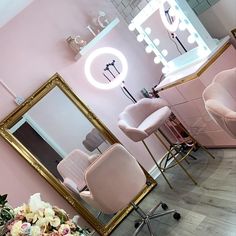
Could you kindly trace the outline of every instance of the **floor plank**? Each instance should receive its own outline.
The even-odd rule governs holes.
[[[153,221],[152,224],[156,236],[168,235],[173,236],[214,236],[236,236],[236,150],[232,149],[212,149],[211,151],[216,157],[215,161],[201,149],[194,153],[198,160],[189,159],[190,165],[184,164],[187,169],[198,182],[196,187],[180,168],[176,167],[171,169],[166,173],[168,178],[174,187],[174,190],[170,190],[168,186],[161,176],[157,177],[158,186],[139,204],[144,210],[148,210],[161,200],[167,203],[170,209],[177,209],[181,214],[181,219],[177,222],[170,214]],[[132,212],[116,229],[111,236],[123,236],[132,235],[135,230],[133,224],[134,220],[138,218],[135,212]],[[143,228],[139,236],[149,235],[147,228]]]

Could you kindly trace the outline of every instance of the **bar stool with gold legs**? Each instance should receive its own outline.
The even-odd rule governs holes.
[[[182,164],[181,161],[186,159],[198,144],[200,146],[213,158],[215,157],[210,153],[201,145],[194,139],[189,135],[192,141],[190,149],[186,153],[182,154],[181,147],[186,143],[171,144],[170,149],[158,134],[157,135],[157,130],[168,120],[171,114],[171,110],[168,106],[166,101],[160,98],[143,98],[136,103],[128,105],[121,113],[119,116],[118,124],[119,128],[123,131],[125,135],[135,142],[141,141],[144,145],[146,149],[162,175],[168,184],[171,189],[172,186],[166,177],[164,171],[176,165],[178,165],[192,181],[194,184],[198,184]],[[155,158],[144,140],[152,134],[154,134],[162,144],[167,150],[167,152],[162,158],[160,164],[158,164]],[[175,161],[175,163],[164,167],[161,165],[168,156]],[[180,154],[180,158],[178,157]]]

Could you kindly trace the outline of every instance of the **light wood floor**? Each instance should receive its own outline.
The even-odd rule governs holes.
[[[194,153],[198,160],[190,160],[190,165],[185,164],[189,171],[199,183],[196,187],[177,166],[167,171],[167,176],[171,182],[175,189],[171,190],[160,175],[157,180],[158,185],[142,202],[140,205],[144,210],[150,209],[161,200],[169,205],[169,209],[177,209],[182,218],[178,221],[174,220],[172,215],[164,216],[152,222],[152,225],[156,236],[215,236],[236,236],[236,149],[212,149],[211,152],[215,155],[216,159],[214,160],[201,150]],[[133,221],[138,218],[135,212],[132,212],[117,228],[112,234],[112,236],[131,236],[135,230],[133,225]],[[149,235],[145,226],[139,236]]]

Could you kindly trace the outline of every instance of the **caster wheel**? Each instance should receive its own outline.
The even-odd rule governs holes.
[[[175,212],[173,216],[174,219],[178,221],[181,217],[181,215],[179,213]]]
[[[164,203],[162,203],[161,206],[163,210],[167,210],[168,209],[168,205]]]
[[[142,223],[139,222],[135,222],[134,225],[135,229],[137,229],[140,225]]]

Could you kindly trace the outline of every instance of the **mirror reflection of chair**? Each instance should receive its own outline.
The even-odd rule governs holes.
[[[170,156],[175,162],[175,164],[170,166],[179,165],[185,173],[192,181],[195,185],[197,183],[182,164],[181,161],[186,159],[186,157],[190,155],[191,151],[194,149],[194,145],[185,153],[182,152],[182,147],[179,147],[174,144],[169,148],[163,140],[159,136],[156,131],[167,121],[171,114],[171,110],[168,106],[166,101],[160,98],[152,98],[154,99],[147,98],[143,98],[136,103],[128,105],[121,113],[119,116],[118,124],[119,128],[123,131],[125,135],[135,142],[141,141],[150,155],[163,177],[164,177],[170,188],[172,187],[168,180],[163,172],[169,168],[167,167],[163,167],[159,164],[158,164],[150,150],[144,140],[153,133],[167,150],[167,154],[162,158],[160,164],[166,158]],[[212,158],[214,158],[204,147],[199,144]],[[178,160],[178,155],[182,156]],[[193,144],[197,143],[194,139]]]
[[[205,107],[209,114],[216,123],[232,137],[236,139],[236,68],[232,68],[234,69],[225,70],[217,74],[210,85],[204,90],[203,94],[203,98],[205,103]]]
[[[150,224],[150,220],[160,217],[164,215],[174,213],[174,219],[180,219],[180,214],[176,212],[176,210],[167,210],[167,205],[161,202],[158,204],[147,213],[146,213],[133,202],[138,193],[142,191],[147,181],[146,177],[142,169],[134,157],[120,144],[114,144],[109,148],[91,165],[87,169],[85,173],[85,180],[88,187],[89,191],[82,191],[80,194],[81,198],[87,202],[90,205],[102,212],[108,214],[113,214],[131,204],[140,217],[136,222],[135,220],[137,228],[134,234],[135,236],[142,229],[145,224],[147,224],[150,235],[154,235]],[[154,213],[160,205],[165,211],[158,213]]]
[[[73,192],[77,194],[82,190],[85,189],[86,185],[84,177],[84,173],[87,168],[96,160],[98,156],[97,154],[89,156],[89,155],[78,149],[76,149],[69,153],[62,161],[61,160],[57,166],[57,169],[60,174],[63,178],[63,184],[67,187]]]
[[[101,153],[102,153],[100,149],[99,148],[100,145],[104,142],[105,142],[105,140],[101,135],[99,131],[95,128],[93,128],[90,133],[87,134],[85,140],[82,142],[84,146],[88,151],[93,152],[96,148],[100,154]]]

